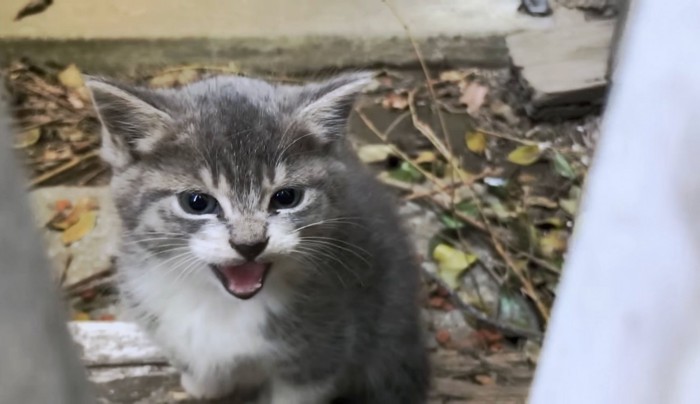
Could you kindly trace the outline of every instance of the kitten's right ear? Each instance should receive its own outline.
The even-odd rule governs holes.
[[[101,153],[104,160],[116,168],[121,168],[127,165],[140,155],[151,152],[160,139],[165,135],[167,129],[172,123],[172,117],[148,100],[148,90],[133,88],[92,77],[85,77],[85,82],[90,93],[103,128],[102,133],[102,148]]]

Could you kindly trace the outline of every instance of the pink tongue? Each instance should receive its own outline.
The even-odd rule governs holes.
[[[223,266],[218,268],[223,278],[223,282],[228,291],[234,295],[241,298],[247,298],[251,297],[259,291],[262,287],[266,269],[266,265],[259,263],[251,262],[233,266]]]

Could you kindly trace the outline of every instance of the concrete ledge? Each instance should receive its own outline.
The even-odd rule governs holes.
[[[401,67],[418,67],[418,60],[408,38],[366,38],[361,40],[345,37],[307,37],[302,38],[245,38],[223,39],[190,38],[174,39],[120,39],[70,40],[15,38],[0,38],[0,58],[12,59],[28,57],[37,62],[77,63],[86,72],[108,74],[132,74],[139,70],[175,64],[193,64],[216,65],[233,63],[244,72],[299,74],[328,70],[360,68],[371,68],[376,66]],[[504,38],[499,35],[480,38],[440,37],[417,40],[427,62],[434,66],[447,66],[468,65],[482,67],[500,67],[508,65],[508,55]]]

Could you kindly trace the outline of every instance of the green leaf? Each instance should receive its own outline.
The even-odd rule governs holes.
[[[456,209],[461,212],[471,217],[477,218],[480,216],[478,207],[476,203],[472,200],[463,200],[456,205]]]
[[[552,159],[555,171],[560,175],[565,178],[572,179],[576,178],[576,173],[564,155],[554,149]]]
[[[414,167],[410,163],[403,161],[398,168],[390,171],[389,172],[390,177],[400,181],[406,182],[417,183],[423,181],[423,175]]]
[[[452,289],[456,289],[459,284],[459,277],[479,259],[475,255],[466,253],[444,244],[438,244],[433,251],[433,258],[438,264],[439,274],[443,281]]]
[[[511,151],[507,157],[508,161],[512,162],[516,164],[525,166],[530,165],[538,161],[541,156],[542,150],[538,145],[523,145]]]
[[[460,229],[460,228],[464,227],[464,223],[457,218],[456,218],[451,214],[444,214],[440,215],[440,217],[441,222],[449,229]]]

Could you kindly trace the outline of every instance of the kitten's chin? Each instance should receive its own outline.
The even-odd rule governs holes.
[[[271,264],[267,263],[251,262],[247,262],[239,265],[213,265],[212,269],[226,291],[237,298],[244,300],[250,299],[258,293],[262,288],[270,268]]]

